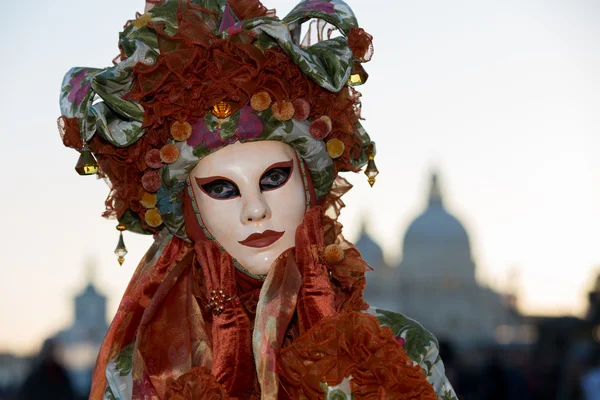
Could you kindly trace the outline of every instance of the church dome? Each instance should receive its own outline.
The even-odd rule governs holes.
[[[428,208],[411,223],[405,235],[404,242],[404,249],[408,249],[413,245],[425,242],[432,246],[436,243],[450,245],[456,248],[460,247],[465,251],[470,253],[470,244],[469,237],[461,222],[444,208],[440,206],[427,207]]]
[[[406,283],[413,280],[426,281],[451,279],[470,284],[475,284],[475,267],[471,255],[471,248],[468,233],[460,221],[448,212],[444,205],[437,174],[432,174],[427,208],[411,223],[404,237],[402,260],[399,271]]]
[[[365,219],[362,219],[360,235],[355,245],[360,251],[363,258],[372,269],[366,272],[366,286],[364,292],[364,298],[368,303],[377,307],[395,309],[396,305],[394,301],[394,297],[389,284],[391,276],[393,272],[386,264],[383,251],[374,239],[367,233]]]
[[[441,245],[444,247],[451,246],[457,249],[459,248],[470,254],[470,244],[469,237],[462,223],[455,217],[448,212],[444,206],[440,189],[437,175],[433,174],[431,180],[431,187],[429,197],[428,207],[411,223],[404,237],[404,250],[409,251],[412,246],[425,243],[429,246]]]
[[[371,236],[367,233],[365,224],[363,219],[361,227],[361,232],[358,239],[355,243],[355,246],[360,249],[361,254],[363,258],[368,264],[374,268],[378,267],[385,264],[383,252],[379,245],[373,240]]]

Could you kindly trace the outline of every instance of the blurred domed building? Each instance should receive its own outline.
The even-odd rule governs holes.
[[[73,324],[68,328],[57,333],[55,337],[61,353],[61,358],[72,382],[73,389],[80,395],[87,396],[91,385],[91,376],[100,347],[108,329],[106,314],[106,297],[98,291],[94,283],[94,265],[87,265],[87,283],[82,292],[76,295],[74,300],[75,316]]]
[[[383,263],[377,264],[381,250],[363,229],[357,245],[366,260],[375,270],[367,274],[366,300],[374,306],[399,311],[418,321],[441,338],[450,340],[457,344],[472,345],[489,343],[495,341],[496,329],[502,325],[514,325],[514,309],[506,305],[504,297],[490,289],[479,284],[475,277],[476,266],[472,258],[469,235],[461,222],[449,212],[445,207],[437,174],[432,174],[427,204],[423,212],[411,223],[404,236],[401,262],[393,269]]]
[[[394,270],[387,265],[382,249],[367,231],[367,226],[364,218],[361,223],[359,238],[354,244],[360,251],[363,258],[373,270],[366,273],[367,284],[365,290],[364,297],[373,307],[391,310],[398,311],[398,293],[394,286],[388,283],[393,277]]]

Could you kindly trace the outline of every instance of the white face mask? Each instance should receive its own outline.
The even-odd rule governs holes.
[[[306,209],[306,198],[302,174],[294,150],[287,144],[276,141],[262,141],[245,143],[235,142],[201,159],[190,175],[194,196],[203,221],[207,229],[231,256],[253,275],[266,275],[273,261],[286,250],[295,246],[295,231],[303,219]]]

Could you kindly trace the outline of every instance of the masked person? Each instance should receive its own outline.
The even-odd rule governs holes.
[[[82,174],[100,173],[111,185],[105,216],[118,218],[118,229],[154,235],[155,241],[133,275],[100,352],[94,374],[90,399],[346,399],[456,399],[444,373],[436,339],[418,324],[402,315],[370,308],[362,299],[367,267],[356,248],[344,239],[337,218],[344,203],[339,199],[351,187],[338,172],[360,170],[364,165],[371,185],[376,175],[374,144],[359,123],[359,94],[351,87],[367,80],[361,64],[372,57],[371,37],[360,28],[350,8],[340,0],[304,0],[281,20],[255,0],[171,0],[148,2],[145,13],[127,24],[119,39],[120,55],[113,68],[73,68],[63,81],[59,127],[65,144],[82,152],[76,168]],[[121,263],[126,251],[121,235],[116,252]],[[300,41],[301,25],[310,20],[306,37]]]

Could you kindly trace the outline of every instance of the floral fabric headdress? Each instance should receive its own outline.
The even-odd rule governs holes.
[[[108,181],[111,191],[106,202],[105,217],[116,217],[122,230],[152,234],[166,226],[172,234],[186,239],[182,205],[187,176],[201,158],[235,141],[279,140],[291,145],[307,166],[318,200],[322,200],[329,192],[339,171],[358,171],[369,161],[371,185],[377,170],[371,165],[375,152],[374,145],[360,124],[360,96],[352,87],[365,82],[367,76],[360,64],[370,59],[372,52],[371,37],[360,28],[350,8],[342,0],[303,0],[282,20],[256,1],[194,0],[166,0],[126,24],[119,40],[120,55],[112,68],[73,68],[65,76],[60,96],[61,116],[58,122],[64,144],[81,151],[79,173],[96,173],[95,156],[99,166],[98,173]],[[300,41],[302,24],[309,27],[306,36]]]

